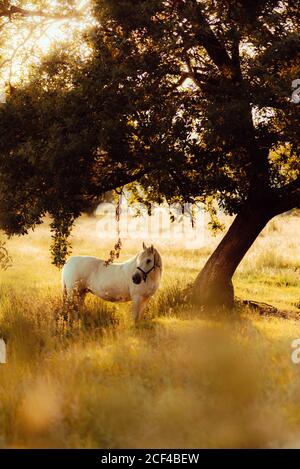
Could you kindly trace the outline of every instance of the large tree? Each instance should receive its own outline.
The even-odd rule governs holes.
[[[167,0],[163,2],[156,0],[98,0],[93,3],[97,23],[85,38],[88,54],[84,57],[66,55],[58,51],[46,60],[27,85],[20,88],[0,113],[0,226],[8,233],[24,233],[40,221],[47,211],[53,216],[54,252],[59,264],[72,223],[88,202],[108,190],[136,181],[144,187],[146,202],[160,202],[164,196],[169,201],[191,201],[213,197],[224,211],[236,216],[229,230],[196,279],[193,288],[193,296],[199,303],[233,306],[232,276],[247,251],[269,220],[277,215],[300,205],[299,122],[299,106],[291,101],[292,81],[300,77],[299,30],[300,12],[296,0],[233,0],[229,1]]]

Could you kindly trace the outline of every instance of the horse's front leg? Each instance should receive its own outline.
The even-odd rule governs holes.
[[[136,323],[140,320],[145,309],[149,301],[149,299],[141,296],[136,296],[132,299],[133,303],[133,306],[132,304],[133,310],[133,317]]]

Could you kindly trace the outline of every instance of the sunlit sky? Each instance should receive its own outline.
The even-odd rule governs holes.
[[[91,19],[90,4],[90,0],[79,0],[76,3],[76,10],[81,16],[80,18],[72,19],[69,18],[65,20],[55,20],[50,23],[45,32],[38,40],[37,43],[43,52],[43,53],[47,53],[53,44],[63,41],[65,41],[70,37],[70,33],[74,33],[74,30],[79,30],[81,31],[85,29]],[[56,2],[55,0],[51,0],[49,3],[54,11]]]
[[[78,16],[61,20],[40,18],[38,17],[30,17],[15,21],[7,22],[5,26],[2,30],[7,36],[0,52],[0,81],[5,82],[9,82],[13,84],[25,78],[31,65],[38,64],[42,56],[48,53],[55,46],[80,37],[80,33],[87,29],[93,22],[90,0],[79,0],[74,2],[76,11]],[[55,0],[49,0],[44,10],[51,13],[59,11],[59,3]],[[22,5],[22,7],[33,11],[38,8],[29,2]]]

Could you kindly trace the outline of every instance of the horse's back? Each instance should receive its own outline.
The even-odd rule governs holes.
[[[66,263],[63,268],[62,273],[63,286],[70,287],[79,281],[87,281],[90,276],[94,274],[98,271],[100,266],[104,264],[104,261],[96,257],[90,256],[72,256]]]

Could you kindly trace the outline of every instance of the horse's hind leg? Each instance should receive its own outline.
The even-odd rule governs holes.
[[[74,287],[69,289],[65,287],[63,294],[63,309],[65,318],[71,319],[78,319],[79,314],[83,307],[86,293],[86,291],[81,289],[79,284]]]
[[[84,290],[77,293],[76,301],[79,311],[81,311],[83,309],[86,295],[86,291]]]
[[[63,317],[67,322],[70,318],[70,314],[74,307],[73,304],[73,298],[72,291],[67,291],[69,290],[65,287],[63,287],[62,300],[62,313]]]
[[[78,288],[73,289],[71,297],[71,303],[73,307],[73,309],[79,312],[81,311],[84,305],[85,298],[86,294],[86,290],[82,290],[77,287]]]
[[[65,285],[63,285],[62,298],[63,307],[65,307],[68,297],[67,289]]]

